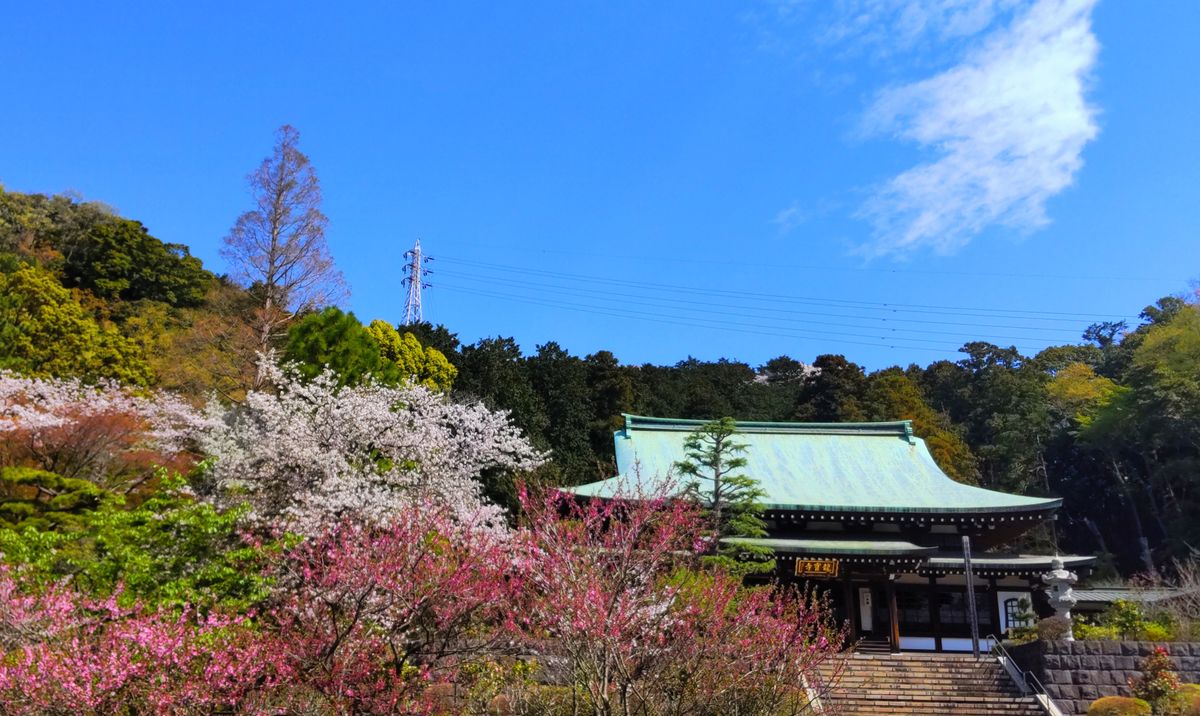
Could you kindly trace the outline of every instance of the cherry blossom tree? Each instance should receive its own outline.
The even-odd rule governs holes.
[[[443,395],[414,384],[392,387],[368,381],[358,386],[338,387],[336,377],[329,370],[306,382],[290,369],[282,369],[265,362],[261,368],[276,391],[251,391],[240,406],[209,406],[214,426],[201,437],[202,450],[215,458],[210,476],[214,498],[226,505],[249,501],[254,520],[312,536],[348,518],[384,526],[421,499],[431,499],[447,512],[486,526],[502,523],[501,509],[484,503],[477,478],[486,469],[531,470],[544,459],[510,422],[506,413],[490,411],[480,404],[456,404]]]
[[[161,466],[181,471],[197,459],[191,448],[197,434],[209,424],[205,415],[170,393],[137,391],[107,380],[91,386],[76,379],[43,379],[26,377],[0,370],[0,467],[19,465],[39,468],[65,477],[89,480],[107,489],[126,492],[137,488]]]

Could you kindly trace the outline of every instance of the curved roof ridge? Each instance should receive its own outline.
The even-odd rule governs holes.
[[[821,433],[844,434],[873,434],[912,437],[912,420],[861,422],[790,422],[740,421],[736,422],[739,432]],[[678,430],[690,432],[712,420],[653,417],[624,413],[625,430],[637,429]]]

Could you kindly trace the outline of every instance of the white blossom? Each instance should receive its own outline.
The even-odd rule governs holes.
[[[307,535],[318,533],[325,525],[347,518],[382,524],[420,499],[431,499],[457,516],[494,525],[501,524],[501,508],[485,504],[477,477],[486,469],[531,470],[544,459],[509,421],[506,413],[490,411],[480,404],[458,404],[417,384],[391,387],[371,382],[356,387],[338,387],[335,376],[329,371],[306,383],[292,371],[267,364],[263,369],[276,392],[251,391],[241,405],[229,407],[209,404],[214,426],[203,435],[200,447],[215,459],[210,473],[215,501],[225,505],[248,502],[253,520]]]
[[[197,435],[207,424],[206,416],[175,395],[163,392],[137,391],[110,380],[91,385],[76,379],[47,379],[26,377],[0,370],[0,440],[9,459],[31,460],[43,468],[68,476],[86,478],[111,487],[110,481],[133,464],[153,460],[164,463],[188,451]]]

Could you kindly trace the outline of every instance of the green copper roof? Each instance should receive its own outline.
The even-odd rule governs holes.
[[[982,513],[1042,511],[1057,508],[1062,500],[1011,495],[954,482],[936,466],[923,441],[913,436],[910,421],[869,423],[738,423],[740,441],[748,445],[746,474],[756,479],[768,496],[763,500],[767,509],[832,512]],[[684,458],[683,443],[687,435],[705,421],[664,419],[625,415],[626,427],[614,433],[618,474],[615,478],[572,488],[572,492],[585,496],[608,497],[633,489],[653,490],[667,482],[670,491],[684,487],[671,466]]]
[[[1065,568],[1069,570],[1089,567],[1098,560],[1094,557],[1071,555],[1062,555],[1057,557],[1050,555],[1008,555],[989,553],[972,555],[972,567],[977,570],[1040,571],[1045,572],[1051,570],[1053,559],[1061,559]],[[963,555],[948,555],[928,558],[925,563],[926,569],[935,570],[961,571],[966,564]]]
[[[741,544],[771,548],[775,553],[810,555],[902,556],[918,556],[931,555],[937,551],[937,547],[925,547],[901,540],[827,539],[746,538],[724,538],[722,543]]]
[[[1096,588],[1072,589],[1073,593],[1080,603],[1090,602],[1108,604],[1120,600],[1147,603],[1152,603],[1180,597],[1193,593],[1183,589],[1171,587],[1144,589],[1124,587],[1094,587]]]

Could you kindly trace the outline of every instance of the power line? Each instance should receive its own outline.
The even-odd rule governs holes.
[[[827,336],[839,337],[840,342],[849,344],[931,351],[946,354],[956,354],[958,349],[938,348],[897,344],[926,343],[944,345],[943,341],[893,336],[878,336],[847,332],[825,331],[806,329],[801,330],[751,323],[646,312],[633,309],[614,309],[610,306],[603,306],[563,301],[553,301],[537,297],[474,289],[439,283],[439,288],[449,291],[599,315],[605,315],[619,318],[640,320],[699,328],[717,329],[787,338],[821,339]],[[1015,346],[1022,351],[1030,352],[1038,349],[1028,346]],[[855,338],[873,338],[877,341],[852,340]]]
[[[711,295],[712,294],[805,305],[825,305],[868,310],[967,317],[998,318],[1010,318],[1018,320],[1072,322],[1085,318],[1100,319],[1122,319],[1134,317],[1055,311],[998,309],[983,307],[962,307],[938,305],[874,302],[822,297],[800,296],[709,288],[618,279],[544,270],[439,256],[439,260],[451,263],[513,273],[623,286],[637,287],[653,290]]]
[[[774,320],[772,316],[762,316],[763,312],[789,315],[849,318],[875,322],[886,325],[866,325],[809,318],[795,319],[805,323],[897,331],[920,334],[977,337],[987,337],[1002,340],[1046,340],[1045,336],[980,335],[979,328],[993,328],[1065,334],[1080,336],[1082,328],[1026,326],[972,322],[961,322],[874,316],[831,312],[827,310],[819,312],[766,306],[749,306],[738,304],[723,303],[622,292],[621,299],[636,299],[640,302],[659,301],[671,304],[683,304],[706,307],[702,309],[683,306],[656,304],[661,307],[691,311],[703,310],[728,315],[744,315],[744,311],[757,312],[753,317]],[[612,289],[596,289],[577,286],[569,286],[443,270],[443,275],[474,282],[504,286],[521,286],[561,295],[591,297],[612,297]],[[969,327],[971,331],[944,331],[894,327],[894,323]],[[742,309],[738,312],[724,311],[720,307]]]
[[[831,272],[858,272],[897,275],[936,275],[999,278],[1018,278],[1056,280],[1161,282],[1176,280],[1163,277],[1154,277],[1122,275],[1047,274],[1010,272],[961,271],[930,269],[904,269],[892,267],[848,266],[837,266],[813,264],[790,264],[770,262],[757,262],[643,254],[622,253],[621,257],[645,262],[684,263],[725,266],[733,265],[746,267]],[[545,248],[531,249],[524,245],[508,244],[511,248],[518,248],[527,253],[532,252],[551,254],[611,258],[611,254],[607,253]]]

